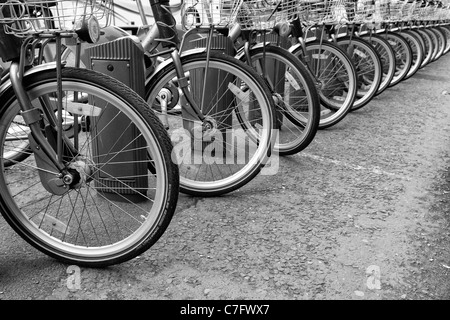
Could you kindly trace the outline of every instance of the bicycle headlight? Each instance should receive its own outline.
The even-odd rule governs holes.
[[[89,18],[87,17],[84,19],[77,22],[76,32],[80,38],[81,40],[86,41],[90,43],[95,43],[99,41],[100,37],[100,25],[96,17],[94,16],[90,16]]]

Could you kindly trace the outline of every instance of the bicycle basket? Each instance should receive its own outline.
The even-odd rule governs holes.
[[[106,27],[110,21],[109,16],[111,12],[112,0],[76,0],[72,1],[64,0],[8,0],[4,1],[0,1],[0,23],[4,28],[6,34],[13,34],[18,37],[25,37],[32,34],[43,34],[72,33],[82,25],[94,18],[99,22],[100,29]]]
[[[398,21],[402,19],[401,12],[401,7],[404,3],[403,1],[395,0],[378,0],[374,2],[374,9],[372,21],[377,22]]]
[[[185,0],[181,12],[181,24],[186,29],[190,29],[195,27],[208,26],[212,25],[217,26],[228,26],[233,19],[232,15],[234,0]]]
[[[300,0],[298,8],[301,21],[308,25],[327,24],[338,24],[345,23],[350,21],[347,8],[351,5],[350,1],[340,0]]]
[[[242,29],[250,29],[265,30],[272,29],[276,24],[281,23],[289,22],[297,17],[297,7],[300,0],[236,0],[236,6],[234,6],[235,14],[236,18],[235,22],[239,23]]]
[[[421,3],[417,2],[414,9],[414,14],[416,19],[422,21],[430,20],[428,19],[430,18],[433,8],[427,3],[423,2]]]
[[[438,13],[439,20],[446,22],[450,19],[450,8],[448,6],[444,6],[444,7],[439,8]]]
[[[406,21],[414,20],[417,19],[417,12],[415,11],[416,5],[416,1],[406,0],[399,0],[398,3],[400,7],[400,10],[401,20]],[[394,2],[394,0],[391,1]]]
[[[297,12],[297,5],[299,0],[186,0],[184,6],[182,13],[182,24],[187,29],[200,26],[229,26],[235,23],[240,23],[242,29],[270,29],[278,23],[291,21]]]

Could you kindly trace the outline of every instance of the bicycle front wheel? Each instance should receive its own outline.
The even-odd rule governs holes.
[[[181,91],[181,86],[173,62],[164,66],[146,81],[146,98],[148,103],[158,115],[168,131],[174,146],[173,160],[179,165],[180,177],[180,191],[196,196],[216,196],[236,190],[253,179],[268,162],[275,142],[275,136],[272,131],[274,127],[274,102],[268,87],[260,76],[248,65],[232,57],[216,52],[210,52],[208,61],[206,53],[189,54],[181,57],[181,61],[189,91],[205,118],[202,122]]]
[[[382,66],[380,57],[370,43],[361,38],[346,36],[337,39],[337,44],[347,52],[351,58],[355,67],[358,80],[358,88],[356,97],[351,110],[352,111],[359,109],[368,104],[378,91],[382,78]]]
[[[403,80],[405,80],[411,77],[419,70],[421,65],[424,58],[424,50],[422,45],[416,34],[409,31],[410,30],[406,30],[399,33],[408,41],[408,42],[411,48],[412,54],[412,63],[410,68],[407,74]]]
[[[409,71],[411,67],[412,63],[412,51],[410,46],[407,40],[402,36],[394,32],[389,31],[381,34],[386,38],[393,49],[395,53],[396,59],[396,71],[394,77],[388,87],[393,87],[404,79]]]
[[[28,142],[32,151],[28,158],[5,168],[5,162],[12,159],[0,157],[0,207],[6,220],[20,236],[41,251],[64,262],[91,267],[100,267],[124,262],[137,256],[152,246],[165,231],[175,211],[179,187],[178,168],[171,160],[172,145],[168,136],[158,119],[149,109],[145,101],[133,91],[118,81],[103,74],[85,69],[67,68],[62,69],[63,108],[77,116],[82,129],[66,139],[63,150],[63,162],[66,170],[71,173],[73,179],[59,186],[59,171],[42,152],[32,135],[25,135],[23,143]],[[51,146],[59,145],[57,129],[51,125],[57,103],[56,70],[46,70],[24,77],[24,85],[34,107],[42,111],[41,125]],[[9,129],[16,123],[20,105],[11,87],[2,96],[0,127],[0,154],[5,155],[8,142]]]
[[[314,41],[306,43],[306,52],[303,54],[301,46],[293,51],[294,55],[304,60],[307,64],[311,73],[315,76],[315,80],[320,83],[319,92],[319,96],[321,104],[321,117],[319,123],[319,129],[324,129],[332,126],[343,120],[350,110],[355,100],[357,92],[357,80],[355,67],[346,53],[337,45],[327,42]]]
[[[443,53],[443,55],[447,54],[450,50],[450,30],[448,25],[443,25],[439,27],[440,31],[444,34],[445,42],[446,44]]]
[[[275,102],[276,118],[276,129],[278,140],[274,148],[280,155],[289,155],[297,153],[304,149],[311,143],[317,132],[320,119],[320,103],[317,90],[311,77],[303,63],[295,56],[285,49],[271,45],[265,47],[251,48],[250,55],[253,66],[261,76],[265,78],[268,84]],[[244,54],[241,59],[245,61],[246,57]]]
[[[416,28],[418,29],[411,29],[411,31],[417,35],[421,41],[424,51],[424,57],[422,62],[419,69],[423,68],[431,62],[433,54],[434,49],[433,48],[433,42],[429,34],[422,29]]]
[[[395,74],[396,68],[396,61],[395,54],[391,46],[387,40],[383,37],[375,33],[371,34],[367,33],[361,36],[366,41],[370,42],[379,55],[381,60],[382,66],[382,80],[378,89],[375,95],[378,95],[387,89],[391,82]]]
[[[433,61],[435,61],[439,59],[444,53],[447,45],[447,41],[446,37],[444,33],[440,28],[436,27],[433,27],[429,29],[431,32],[435,34],[437,42],[437,52],[435,56]]]

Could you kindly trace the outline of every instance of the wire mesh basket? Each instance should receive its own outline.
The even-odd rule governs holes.
[[[334,3],[335,9],[332,10],[333,14],[331,18],[335,17],[336,19],[334,21],[338,23],[348,22],[355,23],[363,23],[367,22],[372,21],[375,11],[375,6],[373,0],[344,0],[340,3]],[[338,15],[339,10],[336,13],[336,6],[340,8],[340,12],[343,13],[343,9],[345,8],[345,14]]]
[[[438,16],[440,21],[447,22],[450,20],[450,7],[448,6],[443,6],[438,9]]]
[[[355,2],[352,0],[345,0],[354,3],[354,14],[350,14],[350,7],[346,4],[348,19],[353,22],[359,22],[364,23],[371,22],[375,23],[388,22],[396,22],[413,20],[417,15],[416,7],[417,1],[413,0],[358,0]]]
[[[375,2],[375,17],[377,17],[377,13],[380,21],[387,22],[392,22],[401,21],[403,18],[402,11],[402,7],[405,2],[401,0],[379,0]]]
[[[428,19],[432,21],[440,21],[442,20],[441,13],[442,6],[437,2],[431,4],[431,8],[429,8],[428,14]]]
[[[112,10],[112,0],[76,0],[72,1],[64,0],[0,0],[0,23],[4,28],[6,34],[13,34],[18,37],[24,37],[34,34],[43,34],[72,33],[79,28],[82,24],[92,23],[93,19],[97,20],[100,28],[106,27],[110,21],[109,17]]]
[[[377,23],[391,21],[397,21],[402,20],[402,7],[406,2],[406,0],[345,0],[350,3],[350,4],[346,4],[349,20],[353,22],[365,23],[372,22]],[[355,6],[351,8],[351,4]]]
[[[302,22],[308,25],[325,24],[341,24],[349,22],[354,18],[354,2],[346,0],[300,0],[298,7],[299,16]]]
[[[233,19],[232,13],[235,1],[233,0],[185,0],[181,12],[181,18],[182,26],[186,29],[190,29],[195,27],[208,26],[212,25],[217,26],[228,26]]]
[[[425,21],[429,20],[433,17],[434,11],[434,6],[427,2],[417,2],[415,6],[414,11],[415,19],[421,21]]]
[[[236,8],[236,22],[240,23],[241,27],[244,29],[271,29],[277,24],[292,21],[297,15],[298,6],[299,0],[236,0],[242,4]]]
[[[362,23],[366,22],[371,21],[374,15],[375,7],[373,1],[369,0],[360,0],[354,1],[350,0],[346,2],[346,7],[348,20],[351,22]]]
[[[236,23],[240,24],[242,29],[254,29],[263,30],[273,28],[278,22],[288,22],[295,18],[297,11],[297,5],[299,0],[185,0],[184,6],[182,12],[182,24],[184,28],[189,29],[195,27],[215,25],[216,26],[230,26]]]
[[[390,0],[393,2],[397,1],[398,4],[397,4],[400,8],[401,21],[407,21],[416,20],[417,17],[415,9],[417,4],[417,1],[405,0]]]

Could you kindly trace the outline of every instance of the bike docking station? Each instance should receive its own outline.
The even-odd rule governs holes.
[[[147,199],[146,193],[148,188],[147,171],[151,169],[151,160],[148,156],[144,140],[139,138],[136,127],[127,125],[119,113],[110,111],[104,101],[97,99],[91,102],[103,109],[101,117],[90,119],[89,127],[95,137],[93,148],[94,158],[99,165],[100,170],[96,173],[96,188],[106,198],[121,201],[143,202]],[[88,62],[91,69],[108,75],[122,82],[144,98],[145,92],[145,72],[144,53],[141,45],[137,43],[130,37],[123,37],[116,40],[88,47]]]

